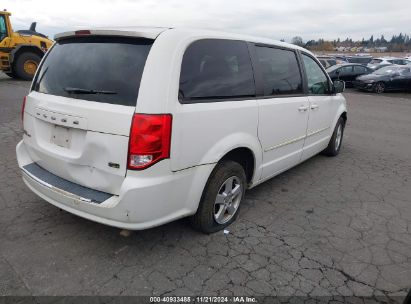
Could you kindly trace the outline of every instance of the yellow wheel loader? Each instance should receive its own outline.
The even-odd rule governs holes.
[[[13,32],[10,20],[11,13],[5,10],[0,12],[0,71],[2,71],[11,77],[26,80],[30,80],[33,78],[39,64],[46,51],[52,46],[53,42],[44,35],[35,31],[36,24],[34,21],[29,30],[22,30]]]

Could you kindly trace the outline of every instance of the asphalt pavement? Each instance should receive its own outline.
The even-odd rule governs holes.
[[[23,183],[16,163],[15,146],[22,136],[20,110],[23,97],[28,91],[29,83],[11,79],[1,74],[0,82],[0,295],[249,295],[316,296],[344,295],[393,297],[398,301],[403,298],[411,287],[411,94],[389,93],[380,96],[348,90],[345,94],[349,105],[348,122],[340,155],[334,159],[319,155],[259,186],[247,192],[238,221],[228,228],[229,234],[219,233],[206,235],[193,231],[185,219],[153,229],[135,232],[127,237],[120,236],[119,230],[83,219],[52,206],[29,191]]]

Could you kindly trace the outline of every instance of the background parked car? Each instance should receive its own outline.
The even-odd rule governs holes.
[[[366,65],[370,62],[371,62],[373,58],[371,55],[367,55],[363,54],[365,55],[360,55],[348,56],[346,57],[347,61],[347,62],[352,63],[356,63],[364,65]]]
[[[327,69],[328,68],[337,64],[336,58],[329,56],[317,56],[317,57],[322,65],[323,65],[323,67]]]
[[[372,69],[375,70],[377,70],[383,67],[384,67],[395,64],[398,65],[407,65],[411,64],[411,61],[410,61],[405,58],[389,57],[383,57],[379,58],[374,58],[367,66]]]
[[[386,91],[402,91],[411,90],[411,66],[407,66],[391,65],[393,66],[384,67],[370,74],[366,75],[359,76],[354,83],[355,87],[362,90],[372,91],[378,93],[382,93]]]
[[[330,77],[333,81],[339,79],[345,81],[347,87],[348,86],[352,86],[353,81],[359,76],[366,74],[372,73],[374,71],[373,70],[367,67],[360,64],[353,64],[347,63],[349,64],[338,64],[328,68],[326,70]]]
[[[335,56],[337,63],[356,63],[364,65],[366,65],[373,60],[373,57],[370,55],[366,54],[358,55],[360,54],[352,55],[348,55],[340,54]]]

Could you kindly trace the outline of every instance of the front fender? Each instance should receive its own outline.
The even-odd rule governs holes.
[[[30,49],[35,53],[42,57],[44,56],[44,52],[42,49],[35,45],[29,44],[19,44],[11,51],[10,56],[10,62],[12,63],[14,60],[14,58],[19,51],[24,48]]]
[[[343,113],[347,113],[347,106],[345,98],[340,93],[342,101],[338,107],[336,113],[335,117],[333,119],[332,124],[330,130],[330,135],[331,137],[333,133],[338,120],[343,114]]]

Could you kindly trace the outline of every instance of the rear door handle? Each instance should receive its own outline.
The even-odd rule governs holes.
[[[315,104],[313,104],[312,106],[311,104],[311,109],[314,110],[319,108],[319,105]]]
[[[304,112],[308,110],[308,106],[300,106],[298,109],[299,112]]]

